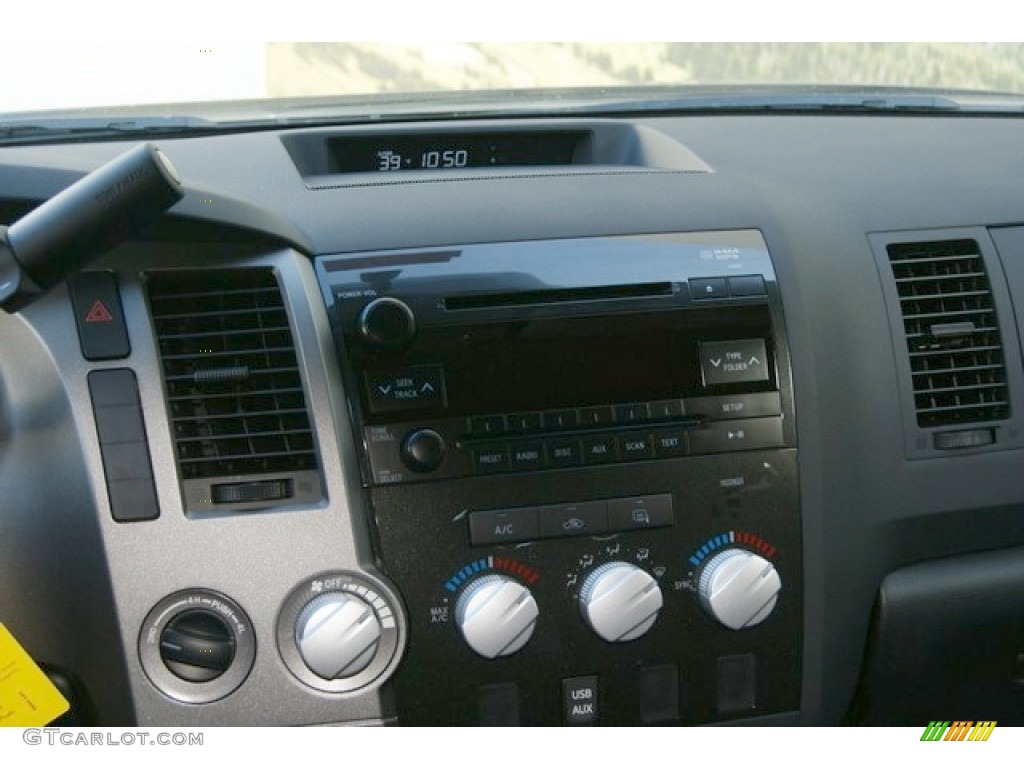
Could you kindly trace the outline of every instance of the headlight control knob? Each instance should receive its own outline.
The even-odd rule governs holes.
[[[533,634],[539,613],[538,605],[529,589],[515,580],[499,575],[488,575],[471,582],[458,599],[455,609],[455,620],[465,641],[473,651],[487,659],[492,659],[513,654],[522,648]]]
[[[579,597],[580,610],[584,621],[598,636],[609,642],[626,642],[640,638],[653,626],[663,605],[663,596],[657,582],[649,573],[630,563],[618,561],[604,564],[596,569],[584,580]]]
[[[300,613],[296,622],[295,640],[303,660],[310,670],[325,680],[353,677],[368,666],[375,656],[382,632],[381,624],[372,606],[353,594],[339,591],[325,594],[312,600]]]
[[[781,586],[781,579],[773,564],[755,553],[737,548],[729,548],[717,554],[708,561],[701,572],[698,585],[699,600],[707,613],[728,628],[735,630],[752,627],[766,619],[775,607]]]

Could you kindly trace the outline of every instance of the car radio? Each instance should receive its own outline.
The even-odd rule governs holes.
[[[781,304],[770,256],[758,231],[731,231],[491,244],[326,257],[316,263],[338,348],[382,565],[399,587],[409,611],[411,647],[394,681],[398,715],[439,724],[704,722],[797,710],[799,697],[801,574],[793,399]],[[585,716],[571,707],[583,695],[591,706]]]

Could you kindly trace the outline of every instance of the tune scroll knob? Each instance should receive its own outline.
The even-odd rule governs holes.
[[[364,670],[375,657],[382,633],[381,624],[373,607],[355,595],[341,591],[324,594],[310,601],[296,619],[295,640],[303,660],[310,670],[325,680],[353,677]]]
[[[663,596],[661,590],[653,576],[633,564],[617,561],[604,564],[596,569],[584,580],[579,597],[580,610],[584,621],[598,636],[609,642],[626,642],[640,638],[649,631],[656,621],[663,604]]]
[[[377,350],[399,351],[409,346],[415,338],[416,324],[414,315],[410,307],[401,300],[383,296],[374,300],[365,305],[359,313],[357,321],[357,332],[360,340],[366,347]]]
[[[489,574],[470,583],[460,596],[455,606],[455,620],[464,639],[471,649],[484,658],[493,659],[513,654],[522,648],[532,636],[539,613],[537,604],[531,592],[527,587],[508,577]]]
[[[752,627],[762,622],[770,615],[776,604],[781,586],[781,579],[773,564],[755,553],[737,548],[729,548],[717,554],[708,561],[701,572],[698,585],[699,599],[706,612],[726,627],[735,630]]]
[[[410,470],[419,473],[427,473],[437,470],[443,462],[446,452],[446,445],[442,436],[434,430],[424,428],[414,430],[408,433],[403,440],[400,447],[400,455],[403,462]]]

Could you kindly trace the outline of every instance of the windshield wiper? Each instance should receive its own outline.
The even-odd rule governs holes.
[[[145,136],[152,137],[187,134],[192,135],[214,132],[222,129],[216,122],[192,116],[95,118],[45,118],[37,119],[22,115],[18,119],[0,120],[0,144],[38,143],[77,141]]]

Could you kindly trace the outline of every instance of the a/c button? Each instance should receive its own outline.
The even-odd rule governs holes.
[[[470,544],[476,545],[528,541],[539,537],[538,515],[536,507],[521,507],[510,509],[473,512],[469,515]]]

